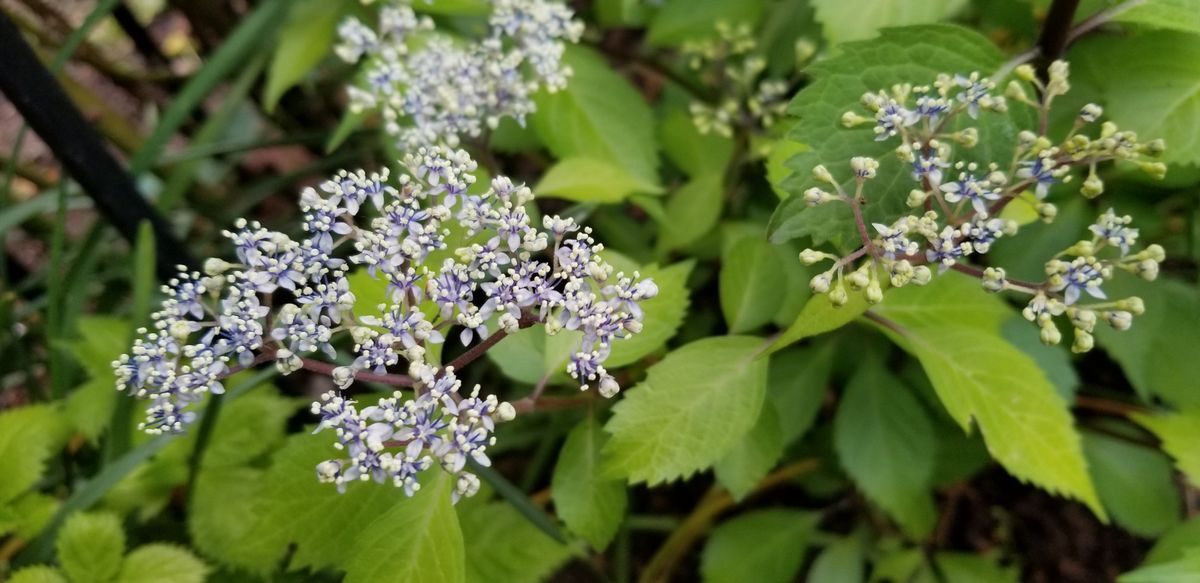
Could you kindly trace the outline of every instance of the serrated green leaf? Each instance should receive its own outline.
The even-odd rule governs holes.
[[[746,237],[737,241],[723,253],[719,282],[719,293],[722,312],[731,333],[741,333],[753,330],[771,321],[787,291],[786,285],[787,281],[782,259],[765,237]]]
[[[267,72],[264,94],[264,104],[268,111],[272,110],[284,93],[299,82],[327,56],[334,41],[337,24],[351,4],[346,0],[300,0],[292,2]]]
[[[783,187],[783,183],[792,173],[791,168],[787,166],[787,161],[800,154],[810,151],[809,146],[789,139],[779,139],[773,143],[765,164],[768,182],[772,185],[772,190],[781,200],[790,197],[790,192]]]
[[[250,462],[278,448],[284,439],[287,421],[298,409],[299,401],[282,396],[274,387],[268,385],[257,389],[227,404],[217,419],[211,440],[205,451],[203,462],[206,467],[235,466]]]
[[[845,305],[839,307],[833,304],[826,295],[812,295],[791,324],[776,340],[770,347],[770,352],[774,353],[802,339],[834,330],[853,321],[864,313],[869,307],[864,294],[853,293]]]
[[[360,531],[344,565],[347,572],[345,583],[376,583],[384,580],[399,583],[426,583],[465,582],[467,578],[463,537],[458,517],[451,502],[452,477],[437,467],[424,474],[422,487],[412,498],[398,502]]]
[[[1187,550],[1183,557],[1170,562],[1139,568],[1121,575],[1117,579],[1117,583],[1194,583],[1200,579],[1200,546]]]
[[[194,547],[206,556],[224,564],[237,565],[243,563],[239,559],[243,556],[238,547],[248,536],[255,523],[252,519],[259,503],[265,471],[257,468],[243,467],[219,467],[204,468],[200,473],[195,484],[188,515],[188,530]]]
[[[811,151],[800,153],[786,163],[794,172],[779,185],[792,195],[777,208],[770,225],[771,239],[778,242],[809,235],[818,244],[829,240],[840,246],[857,245],[858,238],[851,210],[844,204],[830,204],[809,208],[798,193],[816,184],[810,169],[822,163],[837,177],[850,182],[849,160],[855,156],[871,156],[881,161],[877,177],[868,183],[864,193],[868,203],[864,208],[867,222],[889,223],[910,211],[905,202],[908,192],[917,184],[911,180],[910,168],[892,153],[896,141],[875,141],[870,127],[844,128],[840,120],[844,112],[858,109],[862,94],[900,83],[929,83],[940,73],[989,73],[999,67],[1005,56],[985,37],[969,29],[948,25],[922,25],[884,30],[878,39],[843,44],[835,55],[808,68],[814,81],[797,94],[789,110],[800,117],[787,138],[812,147]],[[1010,159],[1016,132],[1009,114],[987,114],[971,122],[978,127],[980,142],[975,148],[958,153],[968,161]],[[1014,108],[1014,115],[1028,115],[1025,111]]]
[[[1175,30],[1185,32],[1200,33],[1200,7],[1195,0],[1145,0],[1128,6],[1113,15],[1112,21],[1133,24],[1148,27]],[[1094,14],[1102,10],[1124,5],[1116,0],[1084,0],[1080,5],[1077,15],[1081,16]]]
[[[1070,51],[1072,81],[1082,86],[1080,91],[1092,90],[1105,109],[1105,115],[1123,129],[1136,131],[1141,139],[1164,138],[1168,147],[1162,159],[1169,163],[1200,165],[1200,35],[1168,31],[1154,31],[1126,37],[1100,36],[1083,40]]]
[[[686,41],[717,37],[716,22],[724,22],[732,26],[747,25],[752,29],[761,18],[767,4],[766,0],[741,0],[734,2],[723,0],[667,0],[652,21],[646,38],[651,44],[677,46]]]
[[[1176,466],[1194,487],[1200,487],[1200,452],[1195,445],[1200,442],[1200,408],[1180,412],[1154,415],[1144,414],[1136,414],[1132,416],[1135,421],[1156,435],[1163,443],[1162,448],[1175,459]]]
[[[38,535],[53,516],[60,506],[60,500],[50,495],[34,491],[30,491],[10,502],[8,506],[0,507],[0,514],[6,514],[10,522],[0,527],[0,535],[10,533],[20,539],[29,540]]]
[[[14,573],[9,580],[9,583],[69,583],[67,579],[56,569],[52,567],[43,565],[38,565],[22,569]]]
[[[76,388],[67,398],[64,411],[73,426],[94,443],[107,428],[112,418],[112,412],[121,394],[115,389],[115,374],[111,364],[125,351],[132,327],[126,320],[101,316],[89,316],[78,320],[80,339],[71,343],[71,352],[90,377],[89,381]]]
[[[793,580],[803,561],[809,539],[816,525],[818,516],[810,513],[786,509],[769,509],[746,513],[720,524],[713,532],[704,548],[701,559],[701,573],[706,583],[738,583],[749,581],[760,583],[786,583]]]
[[[722,187],[722,176],[719,172],[702,175],[689,181],[670,194],[665,205],[665,219],[662,223],[657,246],[660,253],[685,247],[698,240],[715,227],[720,217],[724,201],[724,191]]]
[[[753,427],[729,453],[715,464],[714,469],[717,479],[731,494],[735,500],[743,500],[778,462],[784,453],[784,439],[779,416],[770,400],[766,400],[758,419]]]
[[[936,555],[933,560],[937,565],[940,573],[935,573],[930,569],[926,568],[917,579],[917,583],[938,583],[942,581],[953,581],[957,583],[1015,583],[1019,581],[1017,572],[1013,569],[1000,567],[995,561],[978,555],[963,553],[949,553],[943,552]]]
[[[932,424],[916,398],[909,389],[888,374],[877,361],[870,361],[856,371],[845,390],[838,408],[834,426],[834,446],[842,466],[869,499],[883,508],[913,538],[924,538],[932,531],[937,515],[931,491],[936,449]]]
[[[756,358],[763,347],[760,339],[746,335],[706,338],[681,347],[650,368],[644,381],[628,391],[613,408],[614,414],[604,429],[613,436],[604,448],[604,474],[627,477],[631,483],[645,482],[651,485],[689,476],[712,465],[734,448],[756,421],[765,395],[767,369],[765,361]]]
[[[918,358],[949,415],[967,432],[973,423],[979,427],[991,455],[1013,475],[1049,491],[1077,499],[1090,507],[1101,519],[1107,519],[1086,469],[1079,436],[1066,404],[1032,359],[1000,337],[1000,327],[1013,313],[1003,301],[982,291],[973,279],[947,273],[925,287],[910,286],[891,291],[875,312],[905,328],[903,336],[881,327],[897,343]]]
[[[884,28],[940,22],[956,14],[969,3],[965,0],[812,0],[816,20],[821,23],[825,38],[832,44],[871,38]]]
[[[1147,311],[1135,319],[1133,327],[1125,331],[1115,331],[1106,326],[1096,328],[1096,341],[1117,362],[1139,395],[1146,399],[1156,396],[1178,407],[1185,408],[1200,407],[1200,391],[1196,390],[1196,379],[1200,377],[1200,360],[1194,357],[1194,348],[1200,345],[1200,326],[1180,324],[1200,321],[1200,290],[1177,280],[1163,278],[1151,283],[1125,274],[1120,274],[1104,287],[1111,298],[1137,296],[1143,299]]]
[[[697,129],[692,118],[683,106],[667,110],[658,128],[660,140],[664,152],[674,165],[693,178],[709,175],[722,175],[733,154],[734,146],[732,138],[722,136],[714,132],[704,134]]]
[[[58,562],[73,583],[107,583],[115,580],[122,567],[122,560],[125,550],[125,535],[118,516],[107,513],[77,513],[68,518],[58,536],[56,544]]]
[[[644,183],[658,184],[658,160],[653,115],[646,102],[627,80],[614,72],[600,55],[587,49],[573,45],[567,47],[563,59],[564,64],[571,67],[573,74],[567,88],[554,93],[542,92],[535,96],[537,111],[529,116],[529,123],[551,152],[559,159],[581,156],[596,158],[613,163]]]
[[[155,543],[141,546],[131,552],[125,559],[116,583],[204,583],[209,568],[186,548],[170,544]]]
[[[13,500],[34,485],[42,475],[46,460],[63,445],[67,436],[67,424],[60,412],[50,405],[31,405],[0,412],[0,476],[5,477],[0,482],[0,504]]]
[[[552,476],[551,491],[556,513],[571,531],[583,538],[595,549],[602,550],[608,546],[624,518],[627,502],[627,494],[624,482],[604,477],[600,474],[601,452],[607,437],[594,413],[590,413],[569,433],[564,443]]]
[[[545,580],[570,558],[572,551],[569,547],[551,538],[533,525],[510,505],[503,502],[491,502],[482,504],[460,505],[459,512],[466,548],[466,581],[473,583],[536,583]]]
[[[1101,501],[1111,514],[1115,522],[1131,532],[1152,539],[1180,522],[1181,500],[1176,486],[1170,461],[1160,452],[1099,433],[1085,432],[1083,436],[1084,451]]]
[[[636,193],[651,194],[658,194],[663,191],[656,183],[648,182],[631,174],[623,167],[604,159],[584,156],[573,156],[561,160],[549,168],[534,189],[538,195],[581,202],[608,203],[619,202]]]

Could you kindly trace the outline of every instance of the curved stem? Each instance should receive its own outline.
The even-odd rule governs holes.
[[[719,486],[713,486],[691,513],[671,534],[654,555],[639,580],[643,583],[655,583],[667,581],[674,566],[687,552],[695,542],[709,530],[717,517],[737,503],[728,491]],[[806,459],[782,467],[765,477],[747,496],[754,496],[788,482],[817,468],[819,464],[818,459]]]

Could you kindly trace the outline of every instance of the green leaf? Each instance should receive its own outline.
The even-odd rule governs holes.
[[[433,2],[419,2],[412,5],[413,9],[419,12],[434,14],[455,15],[472,15],[476,16],[489,14],[492,6],[485,0],[438,0]]]
[[[459,512],[466,549],[466,580],[472,583],[536,583],[545,580],[570,558],[572,551],[569,547],[551,538],[527,520],[510,505],[503,502],[490,502],[481,504],[460,505]]]
[[[67,425],[61,414],[51,405],[31,405],[0,412],[0,476],[5,477],[0,482],[0,505],[16,498],[35,484],[43,474],[46,462],[50,456],[61,448],[67,438]]]
[[[563,62],[572,68],[573,74],[567,88],[553,93],[542,92],[535,96],[537,111],[529,116],[530,124],[556,158],[589,157],[611,162],[644,184],[658,184],[658,163],[653,114],[646,102],[627,80],[612,70],[603,57],[587,49],[572,45],[565,50]]]
[[[1200,442],[1200,409],[1193,409],[1178,413],[1158,414],[1159,415],[1137,414],[1131,416],[1135,421],[1156,435],[1162,442],[1162,448],[1175,459],[1176,466],[1194,487],[1200,487],[1200,452],[1195,445]]]
[[[345,568],[347,572],[345,583],[373,583],[385,580],[395,582],[434,583],[467,581],[463,536],[451,499],[453,477],[436,467],[424,474],[422,487],[412,498],[395,504],[358,532]],[[522,520],[526,527],[537,531]]]
[[[601,452],[607,438],[594,414],[591,412],[569,433],[564,443],[552,476],[551,491],[556,513],[571,531],[583,538],[595,549],[602,550],[608,546],[624,518],[627,504],[627,494],[624,482],[604,477],[600,474]]]
[[[14,500],[6,507],[0,507],[0,513],[9,513],[7,517],[12,521],[0,527],[0,535],[11,533],[19,539],[29,540],[36,536],[46,525],[58,510],[60,503],[59,499],[40,492],[30,491]]]
[[[763,345],[759,338],[741,336],[706,338],[681,347],[650,368],[644,381],[628,391],[613,408],[614,414],[604,429],[613,436],[604,448],[604,472],[609,475],[627,477],[631,483],[645,482],[651,485],[689,476],[712,465],[734,448],[757,420],[765,394],[767,374],[766,362],[756,358]]]
[[[717,34],[715,26],[717,22],[725,22],[734,26],[745,24],[753,28],[761,18],[767,4],[766,0],[740,0],[733,2],[726,0],[667,0],[652,21],[646,38],[651,44],[677,46],[686,41],[715,37]]]
[[[141,546],[131,552],[125,559],[116,583],[204,583],[209,567],[186,548],[170,544],[155,543]]]
[[[1200,321],[1200,292],[1194,286],[1164,277],[1152,283],[1122,273],[1106,284],[1106,291],[1113,299],[1137,295],[1144,300],[1146,312],[1135,319],[1133,327],[1125,331],[1115,331],[1106,326],[1096,328],[1096,340],[1119,364],[1138,394],[1145,399],[1157,396],[1179,408],[1200,408],[1200,391],[1196,390],[1195,379],[1200,378],[1200,359],[1195,358],[1194,348],[1200,345],[1200,326],[1179,324]]]
[[[933,23],[945,20],[959,12],[968,4],[967,0],[812,0],[816,20],[822,24],[824,36],[831,44],[866,39],[875,36],[881,29],[900,26]]]
[[[1184,557],[1189,549],[1200,548],[1200,517],[1195,517],[1187,521],[1179,524],[1165,533],[1158,539],[1145,558],[1142,566],[1167,563]]]
[[[869,203],[864,208],[867,222],[889,223],[909,211],[905,199],[914,185],[908,165],[893,155],[894,141],[875,141],[870,127],[844,128],[839,120],[845,111],[862,109],[858,102],[863,94],[899,83],[929,83],[940,73],[992,72],[999,67],[1005,57],[987,38],[974,31],[950,25],[925,25],[884,30],[879,39],[843,44],[835,55],[808,67],[813,82],[800,91],[792,102],[789,111],[801,116],[787,138],[813,148],[791,158],[786,164],[794,172],[778,186],[792,194],[776,210],[770,224],[771,239],[777,242],[808,235],[818,244],[828,241],[840,246],[857,245],[858,237],[851,210],[844,204],[829,204],[808,208],[799,192],[817,184],[810,169],[822,163],[837,177],[849,181],[852,175],[847,164],[853,156],[871,156],[881,161],[877,176],[867,184],[864,194]],[[965,159],[989,161],[1011,157],[1016,131],[1008,114],[987,114],[971,122],[978,127],[981,142],[973,149],[956,152]],[[1028,113],[1014,108],[1018,116]]]
[[[225,564],[235,565],[244,564],[239,548],[256,524],[251,518],[257,510],[265,471],[257,468],[243,467],[218,467],[202,468],[195,484],[188,515],[188,530],[194,547],[208,557]]]
[[[1200,13],[1194,0],[1146,0],[1119,12],[1113,17],[1113,21],[1200,34]],[[1081,3],[1078,15],[1092,14],[1118,3],[1113,0],[1092,0]]]
[[[1147,538],[1154,538],[1180,522],[1181,502],[1170,461],[1157,451],[1098,433],[1084,432],[1083,437],[1084,451],[1101,501],[1111,514],[1115,522],[1131,532]]]
[[[720,524],[713,532],[704,548],[701,559],[701,573],[706,583],[738,583],[749,581],[760,583],[786,583],[794,580],[804,558],[809,539],[816,525],[818,517],[811,513],[785,509],[770,509],[746,513]]]
[[[926,568],[917,580],[920,583],[938,583],[942,581],[953,581],[957,583],[1017,583],[1019,579],[1015,569],[1001,567],[992,560],[978,555],[963,553],[937,553],[934,560],[941,574],[937,574]]]
[[[350,4],[345,0],[299,0],[291,2],[288,15],[275,48],[267,73],[266,87],[264,91],[264,105],[268,111],[272,111],[280,98],[286,91],[298,83],[328,55],[333,44],[337,25]]]
[[[699,132],[685,107],[673,107],[666,112],[658,129],[663,151],[675,166],[691,177],[695,178],[708,175],[722,175],[730,161],[734,148],[733,139],[713,132],[706,134]]]
[[[977,424],[991,455],[1016,478],[1085,503],[1102,519],[1106,518],[1086,468],[1079,437],[1066,404],[1033,360],[1000,337],[1000,325],[1012,315],[1004,301],[982,291],[973,279],[948,273],[925,287],[912,286],[890,291],[876,312],[905,328],[902,335],[881,327],[890,337],[919,360],[949,415],[966,431]]]
[[[812,295],[805,304],[796,318],[771,346],[769,350],[773,353],[805,338],[837,329],[851,322],[863,314],[869,307],[863,293],[853,293],[846,304],[840,307],[833,304],[826,295]]]
[[[284,440],[288,418],[294,414],[300,404],[298,400],[281,396],[275,387],[268,385],[259,388],[225,405],[216,421],[211,440],[204,453],[203,463],[207,466],[235,466],[250,462],[278,448]]]
[[[122,560],[125,550],[125,535],[118,517],[110,513],[97,514],[79,513],[72,516],[65,522],[56,542],[58,562],[73,583],[106,583],[115,580],[122,567]]]
[[[714,468],[717,479],[730,492],[734,499],[739,501],[751,492],[754,488],[778,462],[784,453],[783,431],[779,416],[770,400],[764,403],[758,419],[750,431],[727,455],[715,464]]]
[[[324,147],[325,154],[333,153],[336,150],[353,134],[363,125],[369,116],[367,110],[357,111],[347,108],[341,120],[329,137]]]
[[[39,565],[22,569],[13,574],[8,583],[69,583],[67,579],[56,569],[52,567],[43,565]]]
[[[663,191],[657,184],[648,182],[630,173],[627,169],[604,159],[582,156],[563,158],[548,169],[534,190],[541,196],[559,198],[581,202],[616,203],[635,193],[658,194]]]
[[[744,237],[728,247],[723,254],[719,279],[719,290],[722,312],[731,333],[740,333],[753,330],[771,321],[777,311],[787,291],[786,285],[787,281],[782,259],[765,237]]]
[[[819,345],[792,349],[771,356],[769,368],[769,387],[768,396],[781,421],[784,444],[791,444],[808,432],[817,418],[831,376],[835,343],[828,342]]]
[[[849,382],[838,408],[834,428],[834,446],[841,464],[866,497],[882,507],[913,538],[925,538],[932,531],[937,513],[930,491],[935,461],[936,446],[932,424],[919,402],[909,389],[888,374],[877,360],[873,359],[859,368]]]
[[[1105,115],[1123,129],[1136,131],[1141,139],[1163,138],[1169,146],[1162,160],[1170,163],[1200,165],[1200,35],[1166,31],[1155,31],[1139,35],[1116,37],[1103,35],[1083,40],[1071,50],[1070,57],[1074,82],[1094,91],[1105,108]]]
[[[660,234],[657,245],[660,253],[685,247],[700,239],[715,227],[720,217],[724,201],[721,172],[714,172],[699,176],[690,180],[671,193],[667,200],[665,208],[666,219],[660,224]]]
[[[78,326],[81,338],[71,343],[71,352],[90,377],[89,381],[80,386],[68,396],[64,411],[71,424],[91,441],[95,442],[108,427],[118,398],[122,396],[115,388],[115,374],[111,364],[127,349],[127,342],[130,337],[131,327],[127,321],[115,318],[99,316],[89,316],[78,320]]]
[[[862,543],[856,536],[848,536],[829,545],[817,557],[808,575],[807,581],[815,583],[862,583],[864,579],[864,561]]]
[[[1117,577],[1117,583],[1193,583],[1200,579],[1200,547],[1195,547],[1186,552],[1183,557],[1170,562],[1140,568]]]

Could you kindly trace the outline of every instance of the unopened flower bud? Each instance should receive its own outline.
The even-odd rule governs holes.
[[[512,404],[508,402],[502,402],[497,405],[495,417],[498,421],[510,421],[516,417],[516,411]]]
[[[1094,346],[1094,338],[1091,333],[1076,328],[1074,336],[1074,341],[1071,348],[1072,352],[1077,353],[1084,353],[1090,351]]]
[[[830,276],[825,272],[814,277],[810,280],[809,285],[813,292],[819,294],[823,294],[828,292],[830,288],[831,282]]]
[[[914,267],[912,282],[918,285],[926,285],[932,279],[932,272],[928,266],[921,265]]]
[[[616,380],[611,376],[604,376],[600,381],[598,389],[602,397],[607,398],[613,398],[619,391],[620,387]]]
[[[846,304],[849,298],[848,293],[843,285],[838,285],[829,292],[829,298],[832,304],[836,307],[840,307]]]
[[[353,383],[355,371],[351,367],[347,366],[338,366],[332,372],[332,379],[335,385],[340,389],[346,389]]]
[[[907,205],[911,208],[917,208],[923,205],[927,199],[929,195],[927,192],[917,189],[910,190],[910,192],[906,200]]]
[[[1123,310],[1126,310],[1135,315],[1142,315],[1145,310],[1144,302],[1140,297],[1134,296],[1130,297],[1117,302],[1117,307]]]
[[[815,179],[819,181],[831,184],[835,184],[834,180],[832,176],[824,165],[818,165],[813,168],[812,173]]]
[[[804,249],[799,255],[800,261],[805,265],[812,265],[826,259],[826,254],[812,249]]]
[[[1042,323],[1040,331],[1040,339],[1043,344],[1050,345],[1056,345],[1060,343],[1062,338],[1061,333],[1052,321],[1047,321]]]
[[[208,258],[204,264],[204,270],[207,275],[212,276],[217,276],[222,274],[233,266],[232,264],[217,258]]]
[[[880,303],[883,299],[883,293],[880,284],[877,280],[872,280],[868,285],[865,291],[865,296],[868,303],[873,305]]]
[[[1105,320],[1110,326],[1116,330],[1121,331],[1127,330],[1131,327],[1133,314],[1128,311],[1118,310],[1114,311],[1105,312],[1104,316]]]

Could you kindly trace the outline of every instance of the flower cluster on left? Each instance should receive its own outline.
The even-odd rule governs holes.
[[[586,390],[595,386],[604,397],[612,397],[620,387],[603,365],[613,343],[642,330],[640,302],[656,295],[655,283],[634,273],[618,273],[599,256],[604,247],[570,218],[544,216],[540,230],[530,218],[532,191],[501,176],[485,189],[474,190],[476,164],[465,151],[443,147],[420,148],[403,161],[406,172],[392,180],[388,173],[344,172],[301,195],[304,237],[297,239],[241,219],[226,235],[234,244],[237,262],[209,259],[203,273],[185,271],[162,288],[166,298],[128,354],[114,362],[118,388],[150,402],[141,428],[149,433],[180,432],[195,419],[194,406],[207,394],[224,393],[223,379],[236,370],[272,361],[283,375],[303,369],[330,376],[336,387],[311,406],[320,430],[332,430],[345,457],[320,463],[317,477],[343,490],[348,482],[359,480],[391,481],[410,495],[419,488],[418,474],[436,463],[456,477],[455,497],[473,495],[480,482],[465,469],[468,459],[486,467],[496,421],[505,421],[533,402],[527,397],[515,407],[473,387],[466,395],[455,373],[511,332],[542,322],[547,332],[578,331],[580,340],[565,369]],[[386,284],[387,302],[373,306],[358,306],[347,275],[355,264]],[[357,380],[391,385],[397,390],[362,409],[344,392]],[[461,330],[456,337],[471,348],[443,367],[431,356],[453,326]],[[337,362],[339,344],[353,349],[341,364],[309,358],[315,352]],[[395,373],[404,361],[407,374]]]

